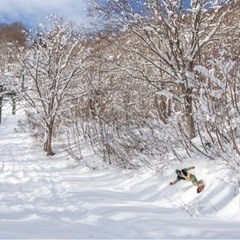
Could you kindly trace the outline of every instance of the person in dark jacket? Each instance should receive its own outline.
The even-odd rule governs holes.
[[[198,193],[202,191],[204,189],[205,185],[203,180],[197,180],[196,176],[188,171],[192,169],[195,169],[195,166],[190,167],[186,168],[185,168],[181,170],[176,170],[177,177],[175,181],[171,182],[170,181],[170,185],[173,185],[177,183],[182,180],[188,181],[192,182],[193,185],[198,187],[197,190]]]

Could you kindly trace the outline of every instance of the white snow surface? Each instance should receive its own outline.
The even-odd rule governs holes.
[[[96,171],[91,170],[74,162],[61,148],[57,149],[57,155],[50,157],[45,156],[41,148],[28,132],[18,131],[17,122],[22,116],[19,110],[15,116],[6,113],[9,109],[4,109],[0,133],[0,239],[121,239],[177,239],[181,238],[190,239],[240,239],[240,211],[239,186],[233,182],[229,181],[225,170],[220,168],[216,171],[216,164],[199,158],[187,160],[161,173],[144,169],[127,171],[113,166]],[[207,184],[204,192],[197,194],[196,188],[189,183],[182,181],[172,187],[168,183],[176,178],[175,169],[187,167],[195,164],[196,168],[192,171],[199,178],[203,178]],[[91,151],[84,150],[85,157],[91,158]]]

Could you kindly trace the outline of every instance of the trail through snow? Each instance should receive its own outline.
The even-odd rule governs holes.
[[[175,186],[169,186],[168,183],[175,178],[173,171],[167,171],[163,174],[146,171],[125,171],[113,167],[108,169],[95,172],[81,166],[73,166],[73,162],[64,151],[59,151],[54,157],[46,157],[33,138],[26,132],[18,131],[17,124],[18,116],[5,116],[0,127],[0,239],[34,238],[99,239],[112,239],[185,238],[189,239],[198,238],[239,238],[240,232],[239,196],[235,191],[235,184],[217,180],[215,173],[209,174],[210,169],[206,162],[202,166],[196,158],[195,163],[197,172],[207,180],[207,189],[200,195],[196,195],[196,188],[187,183],[182,182]],[[179,164],[179,168],[184,166]]]

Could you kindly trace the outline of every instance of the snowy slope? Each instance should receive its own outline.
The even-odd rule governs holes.
[[[230,182],[225,179],[226,174],[216,170],[215,164],[198,158],[189,160],[174,167],[180,168],[195,164],[196,168],[193,172],[208,183],[204,193],[196,194],[196,188],[183,181],[171,187],[168,183],[176,177],[174,171],[169,169],[162,174],[147,170],[135,171],[125,171],[114,167],[104,170],[94,172],[86,168],[75,164],[61,148],[54,157],[46,157],[40,147],[28,133],[18,131],[17,122],[20,116],[11,116],[7,114],[11,109],[4,108],[3,124],[0,127],[0,190],[0,239],[34,238],[103,239],[183,238],[191,239],[196,238],[233,238],[238,239],[240,235],[240,205],[237,186],[234,182]],[[85,151],[86,158],[91,156]]]

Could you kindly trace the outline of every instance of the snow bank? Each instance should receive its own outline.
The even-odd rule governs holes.
[[[230,181],[226,176],[231,173],[223,169],[216,171],[216,162],[209,162],[198,157],[190,159],[167,170],[162,174],[148,170],[132,171],[125,171],[113,166],[108,169],[93,172],[85,167],[78,165],[60,148],[54,157],[46,157],[35,141],[30,137],[29,133],[19,132],[17,126],[17,121],[22,115],[13,116],[7,115],[9,109],[4,109],[3,123],[0,127],[0,189],[0,235],[1,239],[32,238],[106,239],[183,238],[189,239],[200,238],[240,238],[240,221],[239,190],[236,183]],[[203,178],[207,184],[205,191],[200,194],[195,193],[197,188],[186,182],[182,181],[172,187],[168,183],[176,178],[175,168],[181,168],[195,164],[196,168],[192,171],[199,178]]]

